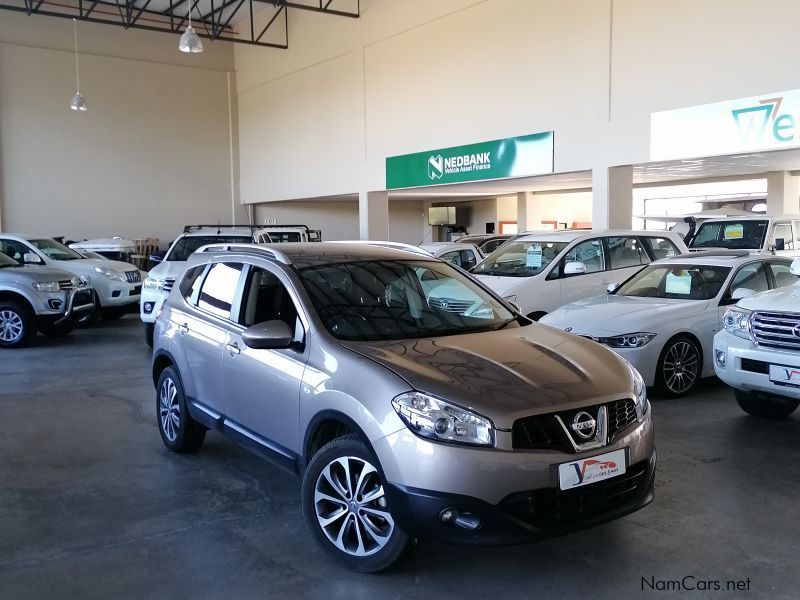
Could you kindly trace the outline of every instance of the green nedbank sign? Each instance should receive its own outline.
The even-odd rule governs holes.
[[[530,176],[553,172],[554,142],[553,131],[528,135],[391,157],[386,158],[386,189],[393,189],[478,181],[483,180]]]

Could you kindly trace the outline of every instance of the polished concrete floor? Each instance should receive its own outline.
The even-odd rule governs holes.
[[[198,455],[178,456],[164,449],[156,429],[154,391],[149,378],[149,356],[137,319],[128,317],[54,341],[39,337],[34,347],[0,354],[0,598],[36,598],[190,598],[538,598],[701,597],[798,598],[800,577],[797,566],[800,540],[800,414],[780,423],[756,420],[741,413],[728,389],[713,379],[689,399],[654,401],[659,464],[655,502],[649,507],[622,520],[560,539],[511,548],[469,548],[423,545],[391,574],[364,576],[340,569],[316,548],[307,533],[298,502],[299,482],[212,433]],[[701,581],[750,580],[749,592],[663,591],[689,575],[683,583],[705,588]]]

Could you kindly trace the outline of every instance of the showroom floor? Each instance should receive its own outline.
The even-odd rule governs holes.
[[[132,316],[54,341],[39,337],[34,347],[0,353],[0,400],[3,427],[0,454],[0,598],[437,598],[631,597],[635,596],[674,597],[662,586],[686,576],[719,581],[751,579],[749,598],[797,598],[796,552],[800,531],[797,509],[800,469],[800,417],[776,423],[747,418],[736,406],[731,393],[714,379],[692,397],[675,401],[654,401],[659,464],[655,503],[626,519],[563,538],[512,548],[467,548],[424,545],[390,574],[365,576],[345,571],[329,561],[312,543],[300,514],[297,480],[211,433],[199,455],[181,456],[169,453],[161,444],[154,416],[154,392],[149,376],[149,356],[138,321]],[[686,597],[721,595],[697,590]]]

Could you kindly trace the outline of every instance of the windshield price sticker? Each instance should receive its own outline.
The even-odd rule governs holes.
[[[542,249],[540,244],[536,244],[528,247],[526,254],[526,260],[525,264],[527,268],[537,269],[541,268],[542,264]]]
[[[667,273],[665,291],[668,294],[687,295],[691,295],[691,288],[692,278],[690,273],[683,271],[679,274]]]
[[[724,240],[739,240],[743,238],[744,231],[743,224],[736,224],[726,225],[724,229]]]

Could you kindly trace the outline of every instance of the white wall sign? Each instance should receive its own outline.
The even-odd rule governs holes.
[[[794,90],[655,113],[651,114],[650,160],[661,160],[731,154],[742,152],[791,148],[800,146],[800,131],[797,126],[800,121],[800,90]]]

